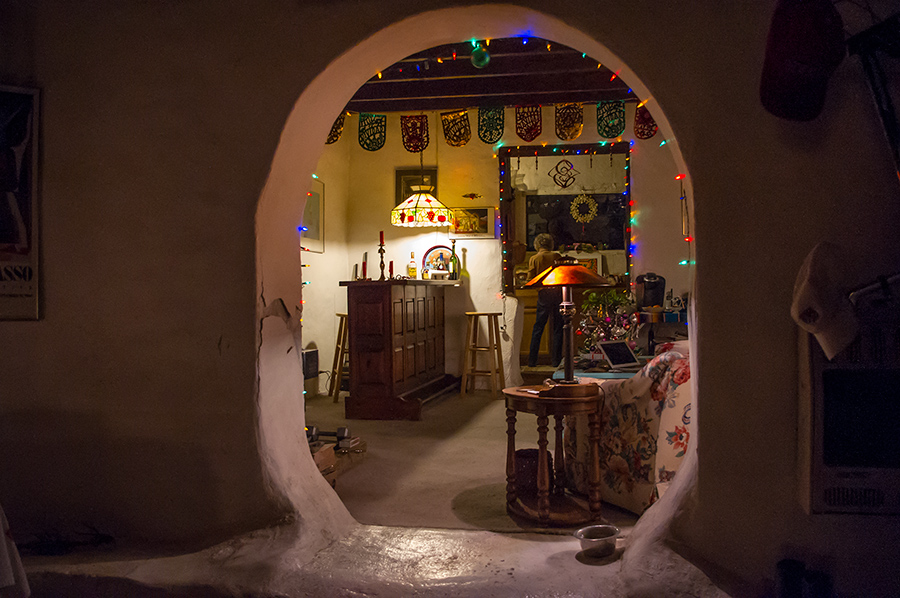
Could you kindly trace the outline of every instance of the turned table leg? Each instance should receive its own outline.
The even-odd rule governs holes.
[[[588,414],[589,430],[589,441],[590,453],[588,477],[589,487],[589,508],[592,520],[599,520],[601,516],[600,468],[600,452],[599,447],[601,414],[597,411]]]
[[[512,504],[517,500],[516,485],[516,472],[515,445],[516,423],[516,411],[507,407],[506,414],[508,443],[507,448],[506,477],[507,477],[506,500],[508,506]]]
[[[537,485],[538,493],[538,509],[540,522],[545,525],[549,524],[550,518],[549,483],[548,450],[547,452],[548,440],[547,435],[549,427],[548,426],[549,419],[547,415],[539,415],[537,419],[538,427],[538,446],[539,450],[538,457]]]
[[[561,495],[565,494],[566,478],[565,461],[563,441],[563,416],[559,415],[555,415],[555,439],[554,462],[554,479],[555,477],[554,492],[555,495]]]

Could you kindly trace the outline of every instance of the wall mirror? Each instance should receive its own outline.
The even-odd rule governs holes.
[[[577,259],[586,266],[622,285],[629,283],[630,195],[630,144],[626,142],[602,142],[598,144],[542,146],[519,146],[502,148],[498,154],[501,185],[501,220],[502,228],[504,289],[508,292],[521,287],[527,280],[526,274],[528,258],[533,252],[534,237],[542,233],[552,234],[560,252]]]

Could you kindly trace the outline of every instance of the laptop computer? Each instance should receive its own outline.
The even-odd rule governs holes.
[[[612,370],[637,370],[641,368],[642,364],[629,345],[627,341],[621,340],[616,341],[606,341],[599,343],[599,348],[602,353],[604,358]]]

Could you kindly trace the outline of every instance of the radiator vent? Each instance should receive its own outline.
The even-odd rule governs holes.
[[[882,490],[871,488],[858,488],[835,487],[824,490],[824,503],[830,507],[867,507],[872,508],[883,507],[885,500],[885,494]]]
[[[317,349],[302,350],[302,361],[304,380],[317,378],[319,374],[319,358]]]

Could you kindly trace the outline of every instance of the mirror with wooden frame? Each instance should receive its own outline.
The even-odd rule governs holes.
[[[534,251],[534,238],[540,233],[551,233],[558,251],[576,259],[619,285],[627,287],[629,283],[631,259],[630,143],[623,141],[594,144],[573,144],[550,146],[513,146],[501,148],[498,154],[500,177],[500,210],[504,291],[513,293],[526,282],[528,258]]]

